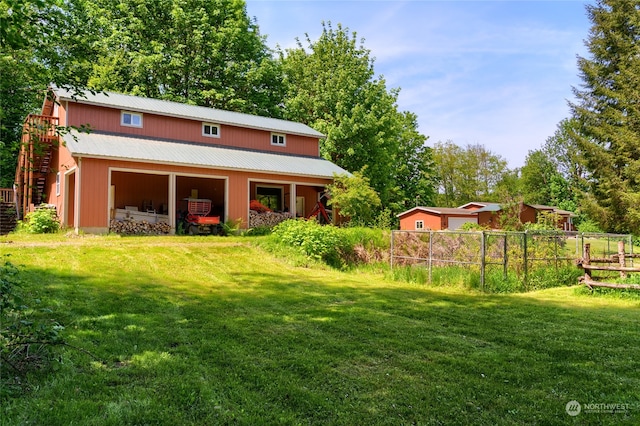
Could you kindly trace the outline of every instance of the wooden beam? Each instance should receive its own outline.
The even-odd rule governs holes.
[[[592,287],[602,287],[620,289],[629,289],[640,290],[640,285],[634,284],[607,283],[592,281],[594,280],[584,280],[584,283],[591,288]]]
[[[606,271],[623,272],[633,272],[640,273],[640,267],[630,267],[612,266],[590,265],[583,264],[577,266],[582,268],[586,271],[587,270],[591,271],[594,270]]]

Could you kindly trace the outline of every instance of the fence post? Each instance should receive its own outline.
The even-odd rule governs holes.
[[[625,257],[625,251],[624,247],[625,243],[622,240],[618,242],[618,258],[620,267],[623,268],[626,266]],[[621,270],[620,273],[620,278],[626,278],[626,274],[625,272]]]
[[[393,231],[391,232],[391,236],[390,257],[390,269],[393,270],[393,266],[394,250],[394,239],[395,231]]]
[[[528,286],[528,251],[527,246],[528,234],[526,230],[523,234],[523,251],[524,263],[523,267],[524,275],[524,280],[525,290]]]
[[[486,263],[485,256],[486,252],[485,243],[485,231],[481,231],[481,287],[482,291],[484,291],[485,283],[485,269]]]
[[[505,281],[507,280],[508,262],[508,250],[507,246],[508,242],[507,233],[505,233],[504,236],[503,251],[504,249],[503,256],[503,276]]]
[[[555,271],[557,277],[558,271],[558,244],[559,234],[554,234],[554,253]]]
[[[431,285],[432,281],[432,263],[433,255],[432,257],[433,247],[433,231],[429,231],[429,249],[428,270],[428,276],[429,282]]]
[[[587,266],[590,265],[590,243],[585,243],[584,246],[583,259],[582,264]],[[584,280],[587,286],[591,287],[589,283],[591,280],[591,273],[589,269],[585,267],[584,272],[585,270],[585,275]]]

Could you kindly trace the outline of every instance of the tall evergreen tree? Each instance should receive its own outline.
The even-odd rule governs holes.
[[[573,114],[580,126],[580,136],[576,141],[584,158],[590,184],[590,191],[583,201],[583,209],[609,231],[640,233],[640,77],[640,0],[597,0],[595,4],[587,6],[587,12],[592,24],[586,44],[590,54],[589,58],[579,58],[578,63],[582,85],[574,90],[577,101],[571,104]]]

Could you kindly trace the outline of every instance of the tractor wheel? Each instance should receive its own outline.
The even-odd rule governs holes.
[[[199,226],[194,224],[190,224],[188,228],[188,234],[191,235],[199,235]]]

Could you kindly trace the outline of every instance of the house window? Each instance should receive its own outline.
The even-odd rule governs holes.
[[[208,123],[203,123],[202,126],[202,135],[206,137],[210,137],[219,138],[220,136],[220,130],[219,125]]]
[[[271,138],[271,145],[280,146],[286,146],[286,137],[284,134],[280,134],[272,133]]]
[[[125,126],[136,127],[142,127],[142,114],[132,112],[122,111],[121,116],[121,125]]]
[[[415,223],[415,230],[424,230],[424,221],[422,220],[416,220]]]
[[[59,171],[56,175],[56,196],[58,196],[60,195],[61,175]]]
[[[283,198],[282,193],[282,187],[267,187],[257,186],[256,189],[256,199],[263,205],[274,211],[282,211],[282,202]]]

